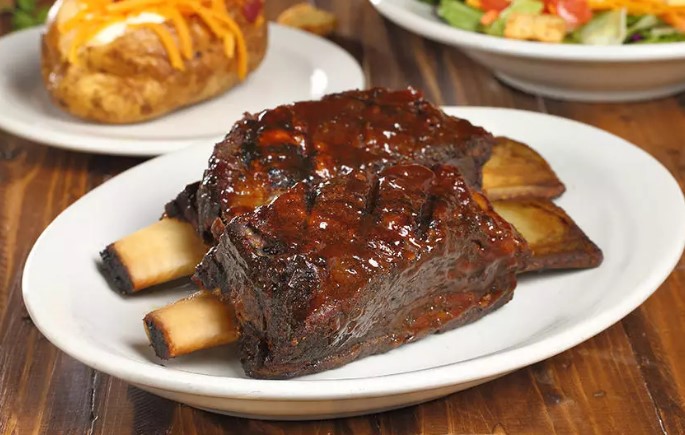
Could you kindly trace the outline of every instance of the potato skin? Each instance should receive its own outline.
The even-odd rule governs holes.
[[[196,16],[188,20],[195,56],[185,62],[185,71],[177,70],[171,65],[165,49],[154,32],[146,27],[131,27],[120,37],[105,45],[84,46],[80,51],[78,65],[70,63],[61,47],[60,36],[55,19],[49,26],[42,38],[42,75],[46,88],[56,104],[73,115],[88,120],[111,124],[135,123],[159,117],[177,109],[203,101],[222,93],[239,83],[235,57],[230,59],[224,55],[223,42],[215,37]],[[232,1],[226,1],[229,11],[243,31],[248,51],[248,71],[252,71],[259,66],[266,52],[267,40],[267,27],[263,19],[260,25],[248,23],[239,9]],[[174,26],[164,23],[172,35],[176,35]]]

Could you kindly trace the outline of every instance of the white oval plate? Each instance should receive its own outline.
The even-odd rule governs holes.
[[[265,61],[244,83],[216,98],[144,123],[120,126],[104,125],[80,120],[61,110],[51,102],[40,77],[40,36],[43,28],[35,28],[11,34],[0,39],[0,128],[27,139],[63,148],[94,153],[143,156],[157,155],[177,150],[196,143],[198,139],[218,140],[246,112],[253,112],[300,100],[320,99],[324,94],[365,87],[364,73],[355,59],[340,47],[322,38],[301,31],[269,23],[269,45]]]
[[[375,412],[437,398],[494,378],[562,352],[604,330],[641,304],[667,277],[681,255],[685,241],[685,202],[677,183],[663,166],[642,150],[617,137],[593,127],[549,115],[505,109],[475,108],[448,108],[449,112],[527,143],[542,153],[569,188],[558,202],[603,250],[606,257],[601,267],[591,270],[523,277],[512,301],[501,309],[473,324],[323,373],[287,381],[256,380],[245,377],[233,346],[220,348],[166,362],[156,359],[148,346],[141,320],[146,313],[183,296],[189,289],[173,288],[126,298],[112,292],[97,269],[98,253],[105,245],[158,219],[163,205],[187,183],[197,180],[206,164],[212,144],[196,146],[146,162],[102,184],[63,212],[40,236],[27,260],[23,278],[23,297],[31,317],[42,333],[60,349],[87,365],[162,396],[213,411],[258,418],[315,419]]]

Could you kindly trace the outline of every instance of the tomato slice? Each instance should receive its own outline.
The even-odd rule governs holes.
[[[480,7],[484,12],[495,11],[499,12],[507,8],[510,4],[510,0],[480,0]]]
[[[551,13],[560,17],[565,20],[570,30],[574,29],[588,22],[592,17],[592,12],[588,4],[587,0],[545,0],[546,9]]]

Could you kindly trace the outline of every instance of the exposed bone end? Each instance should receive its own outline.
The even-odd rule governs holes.
[[[555,269],[572,269],[593,268],[599,266],[603,260],[602,252],[564,211],[550,201],[542,199],[495,201],[493,207],[497,213],[514,226],[528,243],[532,254],[524,271],[537,271]]]
[[[234,311],[230,304],[225,303],[216,295],[207,291],[201,291],[189,297],[147,314],[143,320],[148,337],[155,353],[159,358],[168,359],[187,354],[198,350],[210,348],[231,343],[237,340],[238,335]]]
[[[524,144],[504,137],[498,137],[490,158],[483,168],[483,188],[488,198],[492,201],[503,199],[526,198],[556,198],[565,191],[565,187],[549,165],[541,155],[531,148]]]
[[[189,223],[171,218],[165,218],[151,225],[125,237],[110,245],[100,254],[103,261],[104,270],[117,290],[123,293],[131,294],[154,285],[166,282],[192,274],[195,267],[200,261],[208,249]]]

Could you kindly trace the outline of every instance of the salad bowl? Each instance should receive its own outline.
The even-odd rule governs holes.
[[[453,27],[442,21],[435,13],[433,6],[414,0],[370,0],[378,12],[401,27],[430,39],[457,47],[470,57],[490,69],[502,81],[516,88],[530,93],[559,99],[592,102],[612,102],[645,100],[668,96],[685,90],[685,42],[676,42],[652,44],[606,45],[591,45],[533,42],[509,39],[477,33]]]

